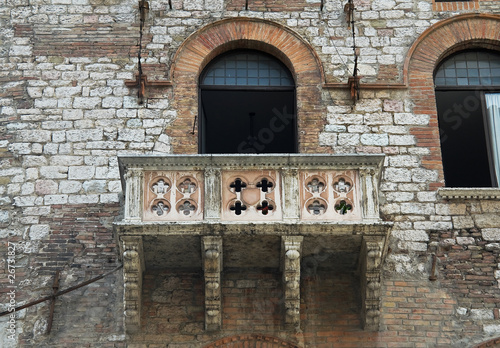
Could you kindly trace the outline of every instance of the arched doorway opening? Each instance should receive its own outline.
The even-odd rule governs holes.
[[[227,52],[213,59],[206,67],[200,76],[199,86],[200,90],[200,108],[199,113],[200,117],[199,148],[199,153],[297,153],[297,129],[295,99],[295,84],[291,73],[283,63],[269,54],[257,50],[241,49]]]

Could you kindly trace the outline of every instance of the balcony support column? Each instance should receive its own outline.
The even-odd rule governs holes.
[[[142,237],[132,236],[121,236],[123,255],[124,296],[124,306],[125,326],[127,334],[135,333],[140,331],[141,304],[142,286],[142,279],[145,266],[144,267],[143,250]]]
[[[221,289],[221,276],[223,255],[222,242],[222,237],[204,236],[202,239],[202,257],[204,274],[205,288],[205,329],[208,331],[213,331],[220,330],[221,326],[222,309],[221,306],[222,302]]]
[[[300,330],[300,272],[302,248],[303,236],[283,236],[282,239],[281,266],[283,274],[283,280],[285,324],[288,329]]]

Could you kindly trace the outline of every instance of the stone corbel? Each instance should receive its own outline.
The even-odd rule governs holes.
[[[209,331],[219,330],[221,327],[222,308],[221,283],[222,259],[222,237],[206,236],[202,238],[202,255],[205,284],[205,329]]]
[[[132,222],[133,221],[137,221],[137,222],[142,220],[143,192],[143,168],[128,168],[125,177],[126,182],[125,197],[125,213],[124,220]]]
[[[362,305],[362,317],[364,329],[370,331],[379,331],[380,315],[381,281],[381,267],[384,253],[385,241],[385,236],[364,236],[361,251],[361,272],[360,279],[361,283]]]
[[[121,239],[122,243],[124,271],[124,305],[125,327],[128,334],[137,333],[140,329],[141,306],[142,284],[142,278],[144,270],[143,250],[142,241],[142,237],[130,236],[123,236]]]
[[[283,282],[284,300],[285,326],[290,329],[300,330],[300,277],[301,257],[303,236],[283,236],[282,239],[281,265],[283,274]]]

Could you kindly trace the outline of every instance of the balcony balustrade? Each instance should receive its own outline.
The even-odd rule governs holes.
[[[385,254],[390,224],[382,221],[379,214],[379,186],[384,159],[384,155],[343,155],[267,154],[263,155],[164,155],[119,156],[119,164],[125,199],[123,220],[115,224],[125,266],[125,313],[128,333],[140,330],[141,276],[145,269],[195,267],[203,269],[205,281],[206,330],[216,330],[221,328],[221,277],[224,267],[279,267],[283,273],[284,323],[287,327],[300,329],[300,279],[301,261],[323,248],[332,254],[341,253],[355,260],[360,273],[363,327],[371,330],[378,329],[380,293],[380,267]]]

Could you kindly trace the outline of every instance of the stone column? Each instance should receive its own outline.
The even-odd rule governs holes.
[[[222,310],[221,305],[222,301],[221,296],[221,282],[222,260],[222,237],[204,236],[206,237],[202,237],[202,258],[205,282],[205,329],[211,331],[220,330],[222,321],[221,316]]]
[[[123,261],[124,287],[124,305],[125,327],[127,333],[134,333],[140,330],[141,305],[142,289],[142,278],[144,270],[143,250],[142,241],[142,237],[132,236],[122,236]]]
[[[124,221],[133,222],[140,222],[142,219],[143,193],[143,168],[128,168],[125,177],[126,181],[125,196],[125,212]]]
[[[300,330],[300,273],[302,245],[303,237],[301,236],[283,236],[282,239],[281,265],[283,274],[283,283],[285,314],[285,326],[290,329]]]

